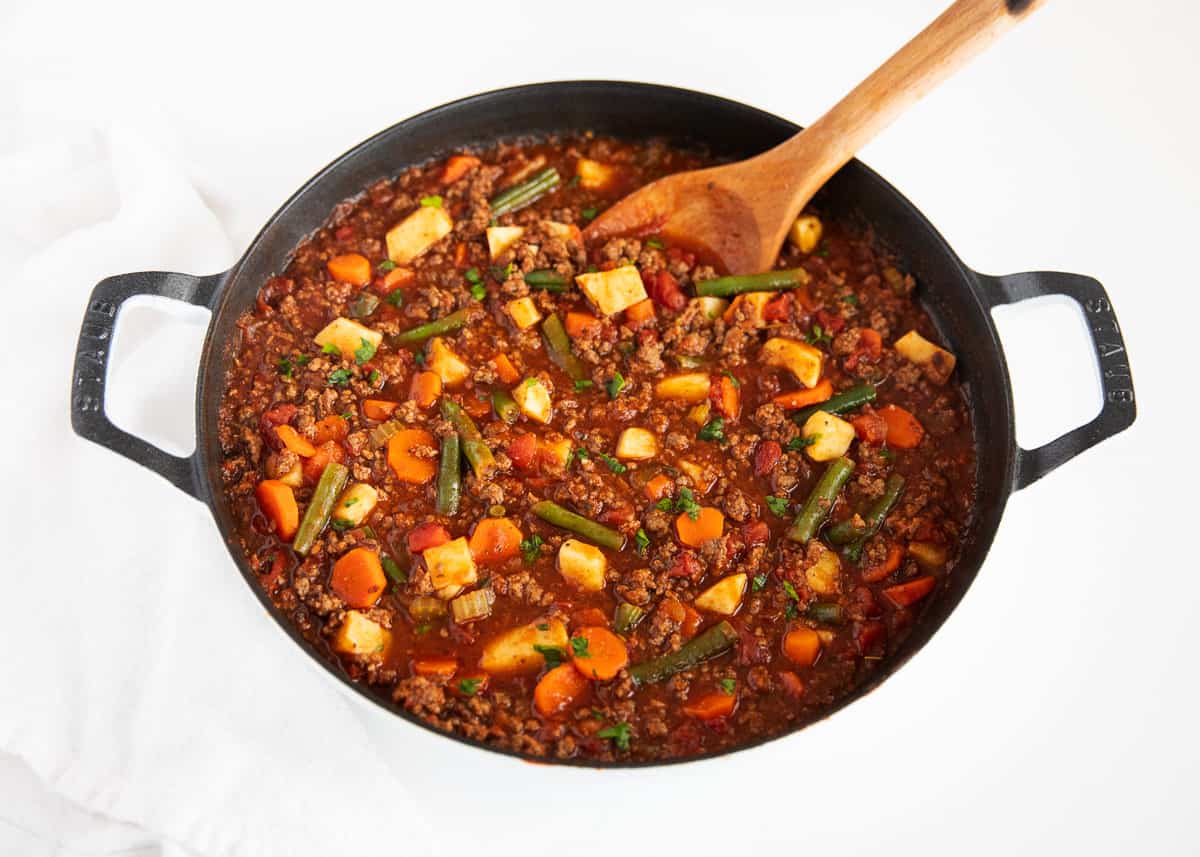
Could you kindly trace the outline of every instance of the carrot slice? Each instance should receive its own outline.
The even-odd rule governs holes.
[[[876,409],[887,425],[887,436],[886,441],[889,446],[901,449],[910,449],[918,446],[924,435],[924,428],[913,414],[898,406],[889,404]]]
[[[442,379],[436,372],[428,371],[423,371],[415,374],[412,380],[410,390],[410,399],[422,408],[428,408],[436,402],[442,391]]]
[[[910,606],[928,595],[935,586],[936,580],[933,576],[924,576],[899,584],[885,588],[882,593],[896,605],[900,607]]]
[[[697,517],[694,521],[686,512],[679,515],[676,520],[676,528],[679,540],[688,546],[698,548],[705,542],[722,536],[724,527],[724,516],[721,511],[713,507],[701,507]]]
[[[371,280],[372,276],[371,265],[368,259],[357,253],[334,256],[327,262],[327,268],[331,276],[337,281],[358,286],[367,285]]]
[[[363,547],[353,549],[339,558],[334,565],[330,581],[330,589],[352,608],[365,608],[373,606],[379,599],[387,585],[387,578],[382,567],[379,555],[374,551]]]
[[[451,184],[459,180],[472,169],[480,164],[479,158],[469,155],[453,155],[448,159],[443,169],[441,179],[442,184]]]
[[[712,405],[725,419],[736,419],[740,411],[740,392],[737,381],[726,375],[720,375],[715,377],[710,385],[709,399]]]
[[[514,384],[521,378],[520,374],[508,356],[501,353],[494,356],[492,360],[500,380],[507,384]]]
[[[685,705],[683,710],[688,715],[705,721],[722,719],[732,714],[736,704],[736,697],[731,694],[719,692],[708,694]]]
[[[606,628],[598,626],[580,628],[572,637],[572,662],[577,670],[586,677],[602,681],[610,680],[629,663],[628,651],[624,642],[615,634]],[[576,646],[575,641],[581,638],[586,641],[586,646]]]
[[[862,442],[871,445],[881,445],[887,440],[887,424],[882,417],[874,413],[864,413],[851,420],[857,436]]]
[[[363,403],[363,411],[365,416],[370,419],[378,421],[384,421],[390,418],[398,406],[398,403],[385,400],[367,399]]]
[[[407,535],[407,545],[411,554],[420,553],[429,548],[441,545],[450,541],[450,535],[446,528],[436,522],[426,521],[413,528]]]
[[[568,311],[566,315],[564,326],[568,335],[574,339],[584,337],[591,331],[600,327],[600,321],[594,316],[587,313]]]
[[[655,502],[667,496],[671,491],[674,482],[666,475],[661,473],[648,480],[644,487],[644,491],[648,499]]]
[[[801,666],[812,666],[820,652],[821,646],[820,638],[815,630],[805,627],[798,627],[791,630],[784,636],[783,645],[784,654],[788,659]]]
[[[625,323],[631,327],[636,327],[642,324],[653,320],[655,316],[653,302],[648,298],[629,307],[625,311]]]
[[[862,574],[862,579],[869,583],[879,582],[899,568],[905,551],[899,544],[893,543],[888,546],[888,552],[883,562],[865,569]]]
[[[313,456],[317,451],[315,446],[300,434],[291,425],[283,424],[276,426],[275,430],[278,437],[289,450],[302,457],[307,458]]]
[[[823,402],[829,399],[833,393],[833,387],[829,379],[824,379],[811,389],[799,390],[781,394],[776,396],[772,399],[773,403],[785,410],[794,410]]]
[[[349,427],[346,419],[338,415],[330,415],[317,422],[315,428],[315,442],[319,445],[332,441],[339,442],[345,439],[349,433]]]
[[[702,620],[700,613],[691,606],[686,604],[681,604],[684,616],[680,626],[680,634],[685,640],[693,638],[699,630]]]
[[[534,705],[543,717],[552,717],[562,712],[580,700],[590,687],[588,680],[570,664],[562,664],[543,675],[534,690]]]
[[[436,441],[432,434],[421,429],[403,429],[390,437],[388,441],[387,454],[389,464],[399,480],[412,484],[425,484],[433,478],[437,470],[436,457],[418,457],[413,450],[420,448],[429,448],[436,449]]]
[[[384,292],[389,293],[398,288],[404,287],[412,283],[415,279],[415,272],[410,269],[402,267],[396,267],[387,273],[384,278],[382,284],[382,288]]]
[[[295,535],[299,522],[298,507],[291,487],[278,480],[263,480],[256,488],[256,498],[265,515],[274,523],[277,536],[282,540],[289,540]]]
[[[319,446],[314,455],[302,461],[302,471],[305,481],[309,483],[316,483],[320,478],[326,466],[331,462],[344,463],[346,456],[345,449],[338,443],[329,440]]]
[[[476,561],[481,563],[502,561],[518,555],[520,551],[520,543],[524,537],[522,532],[512,520],[506,517],[496,518],[489,517],[482,520],[477,524],[469,540],[469,545],[472,555]]]
[[[458,670],[458,663],[456,659],[451,657],[428,657],[417,659],[412,662],[412,669],[415,674],[427,677],[450,677]]]

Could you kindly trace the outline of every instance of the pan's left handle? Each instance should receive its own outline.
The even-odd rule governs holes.
[[[194,455],[186,457],[175,456],[119,428],[111,422],[105,411],[105,389],[113,335],[123,304],[130,298],[141,295],[166,297],[209,309],[224,274],[199,277],[176,273],[142,272],[110,277],[97,284],[92,293],[82,323],[75,356],[71,396],[72,427],[77,434],[152,470],[195,498],[200,496]]]

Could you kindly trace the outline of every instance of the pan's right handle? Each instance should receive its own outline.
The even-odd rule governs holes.
[[[93,290],[83,319],[75,357],[71,401],[72,426],[78,435],[120,454],[152,470],[194,497],[200,497],[194,455],[186,457],[172,455],[119,428],[110,421],[105,411],[105,388],[113,335],[123,304],[132,297],[146,295],[165,297],[209,308],[224,274],[199,277],[176,273],[142,272],[110,277],[100,282]]]

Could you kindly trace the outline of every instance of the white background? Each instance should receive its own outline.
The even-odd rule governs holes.
[[[1197,854],[1193,824],[1200,770],[1195,656],[1200,594],[1192,512],[1198,476],[1194,392],[1200,137],[1197,109],[1199,12],[1189,0],[1057,0],[896,123],[861,154],[929,216],[969,265],[991,273],[1044,268],[1088,272],[1106,284],[1124,328],[1139,398],[1137,425],[1013,498],[989,559],[965,602],[919,657],[875,694],[798,736],[721,760],[657,771],[604,773],[544,769],[472,752],[356,706],[383,756],[411,784],[447,853],[602,855],[659,851],[699,856],[785,849],[825,855],[899,850],[926,854],[1089,853]],[[648,80],[713,91],[807,123],[941,9],[941,0],[750,3],[639,3],[375,4],[95,3],[79,6],[0,0],[0,159],[120,123],[178,163],[225,227],[231,262],[275,208],[316,169],[364,137],[412,113],[463,95],[514,83],[586,77]],[[1023,444],[1041,443],[1096,413],[1099,393],[1076,312],[1054,303],[1002,315]],[[155,853],[153,833],[108,827],[43,791],[16,759],[0,756],[0,855]],[[38,206],[4,197],[1,251],[17,261],[39,248]],[[191,446],[187,376],[154,391],[158,403],[182,415],[157,431],[165,444]],[[161,480],[144,481],[151,514],[203,515]],[[203,331],[195,321],[152,319],[173,325],[185,363]],[[81,312],[91,282],[58,282],[46,287],[73,290]],[[86,190],[54,207],[85,212],[92,203]],[[3,542],[22,539],[21,521],[4,521]],[[2,638],[6,658],[30,643]],[[353,795],[312,795],[315,807]],[[25,362],[5,354],[6,377]]]

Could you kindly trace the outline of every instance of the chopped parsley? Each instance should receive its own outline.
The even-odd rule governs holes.
[[[753,592],[761,591],[765,586],[768,578],[766,573],[757,574],[752,580],[751,587]]]
[[[887,461],[891,461],[895,459],[895,454],[891,450],[886,448],[879,449],[879,455]]]
[[[346,508],[350,507],[358,503],[360,498],[356,497],[350,497],[344,504],[343,502],[343,507]]]
[[[544,542],[543,538],[539,535],[535,534],[521,541],[519,546],[525,562],[531,564],[536,561],[540,553],[540,548]]]
[[[295,361],[296,365],[301,366],[307,365],[311,361],[312,355],[302,354],[296,356]]]
[[[661,250],[665,248],[663,241],[656,237],[648,238],[645,243],[648,248]]]
[[[291,378],[293,374],[294,363],[289,357],[285,356],[278,361],[276,368],[279,375],[285,378]]]
[[[480,689],[483,680],[480,678],[466,678],[459,681],[457,686],[460,692],[466,696],[474,696]]]
[[[376,266],[379,272],[387,273],[393,270],[397,267],[396,263],[389,259],[381,262]]]
[[[414,363],[419,366],[424,366],[426,362],[426,355],[422,351],[418,351],[413,354]]]
[[[588,640],[584,637],[571,637],[570,642],[573,656],[581,658],[590,657],[588,649]]]
[[[401,288],[396,288],[389,292],[385,300],[389,304],[398,308],[403,304],[403,294]]]
[[[643,528],[639,528],[635,535],[635,543],[636,549],[639,554],[645,554],[650,544],[650,539]]]
[[[407,582],[407,574],[403,571],[395,560],[389,556],[383,556],[381,559],[381,564],[384,570],[391,579],[397,583],[403,583]]]
[[[347,530],[352,529],[355,525],[351,521],[335,518],[330,520],[330,526],[336,531],[340,533],[346,532]]]
[[[606,464],[613,473],[618,474],[624,474],[628,469],[626,465],[613,457],[603,453],[597,453],[598,457]]]
[[[726,441],[724,430],[725,420],[721,417],[716,417],[704,425],[697,434],[697,439],[705,441],[711,441],[722,443]]]
[[[672,510],[673,506],[673,500],[669,497],[664,497],[655,503],[655,508],[662,511],[668,512]]]
[[[552,669],[562,664],[565,658],[564,652],[557,647],[534,644],[532,649],[543,655],[547,668]]]
[[[723,678],[718,683],[723,693],[731,695],[735,692],[736,684],[736,679],[730,678]]]
[[[630,725],[625,722],[621,722],[612,726],[606,727],[596,732],[596,737],[612,739],[618,750],[625,751],[629,750],[630,739],[632,734]]]
[[[794,438],[787,443],[786,449],[790,451],[799,451],[815,443],[820,437],[819,432],[812,435]]]
[[[420,203],[421,207],[442,208],[443,206],[443,198],[439,195],[431,195],[421,198]]]
[[[854,306],[859,306],[859,298],[854,293],[850,293],[842,296],[841,300],[849,305]]]
[[[675,504],[675,510],[686,513],[691,520],[698,520],[701,507],[695,500],[694,495],[691,489],[686,487],[682,487],[679,492],[679,496]]]
[[[351,369],[341,368],[330,373],[328,377],[327,384],[329,386],[345,387],[353,375]]]
[[[817,255],[823,258],[828,257],[830,253],[829,247],[827,241],[821,241],[819,248],[817,252]]]
[[[790,581],[785,580],[781,583],[785,592],[791,600],[798,603],[800,599],[796,589]]]
[[[376,351],[376,347],[373,343],[366,339],[360,339],[360,347],[355,350],[354,354],[356,363],[361,366],[374,357]]]
[[[434,629],[434,623],[427,622],[417,625],[414,629],[414,633],[417,635],[423,635]]]
[[[614,373],[613,377],[606,383],[606,389],[611,399],[615,399],[626,386],[626,380],[619,371]]]
[[[593,220],[598,214],[598,209],[594,207],[588,207],[583,209],[582,209],[580,213],[584,220],[589,221]]]
[[[587,273],[597,273],[599,269],[594,265],[589,265],[586,270]]]
[[[509,262],[505,267],[495,266],[491,266],[489,270],[494,279],[500,282],[503,282],[509,278],[513,270],[513,263]]]
[[[378,370],[372,370],[368,376],[368,383],[373,386],[377,385],[380,379],[381,375]]]
[[[579,446],[574,451],[574,456],[577,461],[587,460],[591,457],[585,447]]]
[[[574,390],[578,393],[582,392],[594,386],[594,382],[589,379],[579,379],[574,381]]]
[[[780,517],[787,517],[789,506],[787,499],[775,496],[767,496],[765,499],[766,504],[773,514]]]
[[[470,293],[475,300],[480,301],[484,300],[486,298],[487,294],[486,288],[480,283],[475,283],[470,288]]]
[[[550,625],[547,623],[538,623],[536,626],[537,630],[542,631],[547,631],[550,629]]]
[[[580,175],[576,174],[567,182],[566,187],[573,187],[578,185],[581,180]]]
[[[477,267],[471,267],[465,271],[464,276],[468,283],[473,284],[478,284],[483,281]]]
[[[823,343],[829,343],[833,340],[829,331],[823,329],[821,325],[813,325],[805,339],[806,342],[813,345],[819,345]]]
[[[327,343],[322,346],[322,353],[333,355],[340,355],[341,353],[339,348],[332,343]]]

